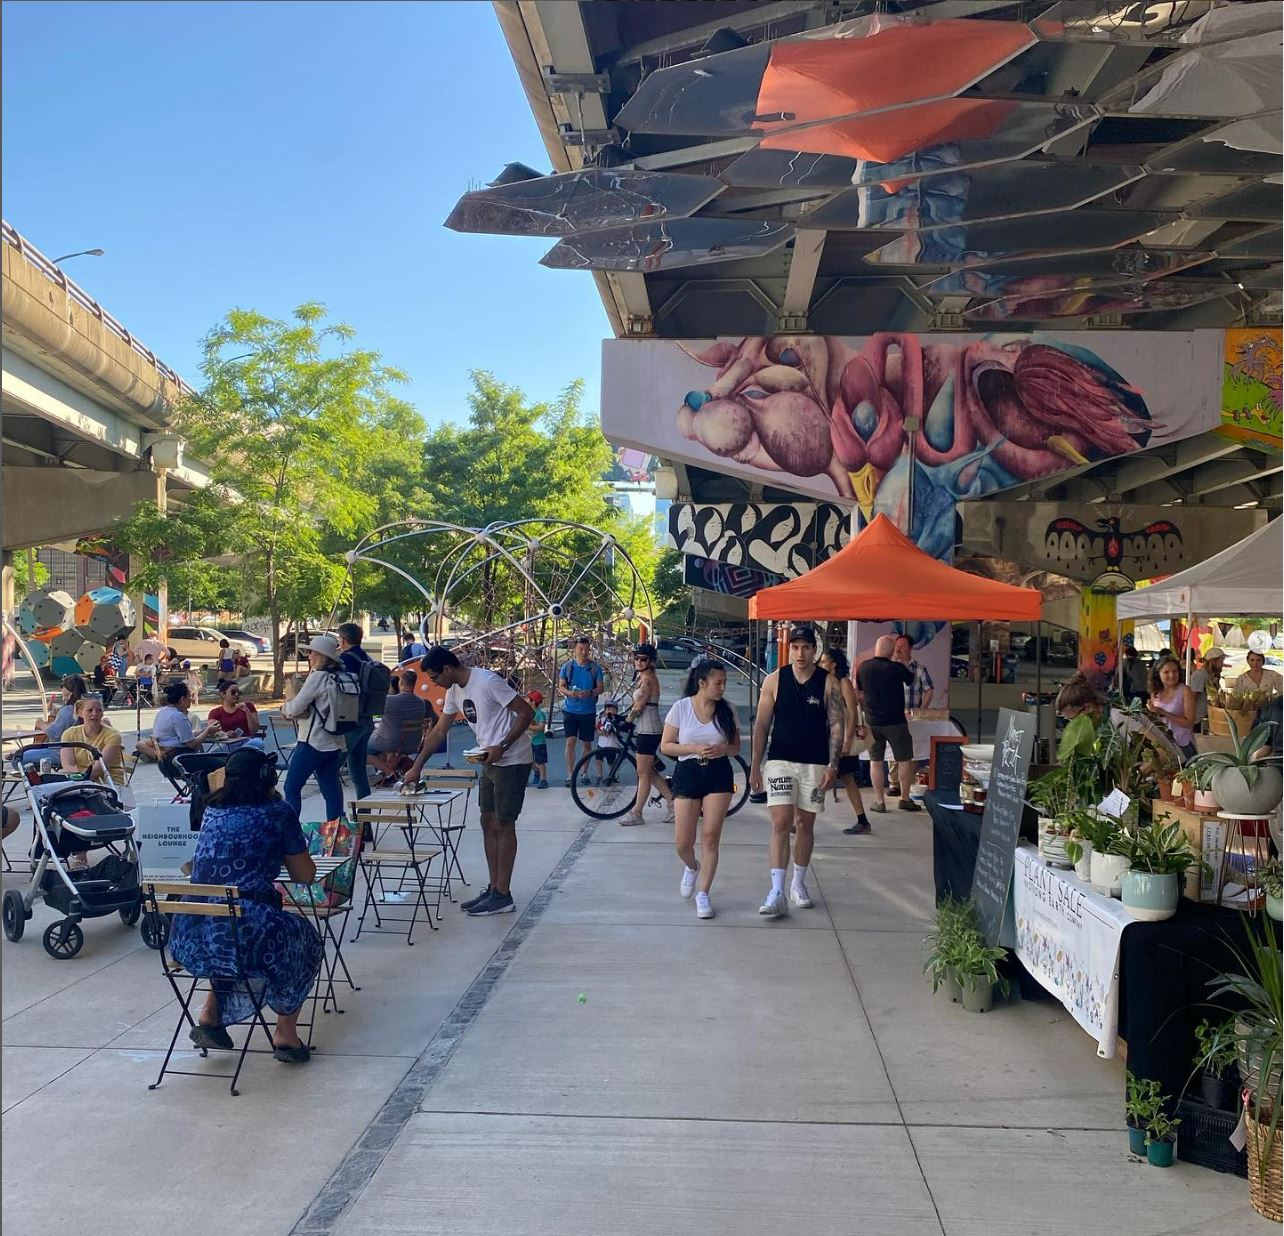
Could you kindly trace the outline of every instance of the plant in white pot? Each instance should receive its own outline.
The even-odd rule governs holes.
[[[1071,836],[1065,847],[1067,856],[1073,864],[1076,877],[1087,882],[1091,882],[1091,857],[1098,848],[1104,852],[1110,839],[1120,828],[1119,820],[1100,813],[1094,808],[1078,808],[1068,814],[1065,822],[1071,827]]]
[[[1232,751],[1206,751],[1194,758],[1187,768],[1207,775],[1211,792],[1217,807],[1228,813],[1261,818],[1267,817],[1279,806],[1284,794],[1284,784],[1278,755],[1255,760],[1254,755],[1264,747],[1274,723],[1265,723],[1254,728],[1242,739],[1233,720],[1230,724]]]
[[[1260,867],[1257,873],[1258,881],[1265,895],[1265,908],[1268,915],[1278,922],[1284,917],[1284,870],[1281,866],[1281,860],[1277,857],[1269,860]]]
[[[1131,835],[1130,866],[1120,876],[1121,902],[1131,916],[1144,921],[1162,921],[1176,914],[1180,894],[1180,884],[1187,870],[1200,861],[1190,848],[1189,841],[1180,824],[1164,813],[1157,820],[1138,826]]]
[[[1090,865],[1090,881],[1096,891],[1104,896],[1116,897],[1120,895],[1122,874],[1130,866],[1132,845],[1131,838],[1118,820],[1103,814],[1096,814],[1094,824],[1087,826],[1088,839],[1092,846]]]

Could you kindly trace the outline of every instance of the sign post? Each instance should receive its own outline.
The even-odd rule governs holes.
[[[1005,914],[1023,811],[1038,714],[999,709],[994,759],[984,811],[971,895],[976,906],[987,945],[997,945]]]

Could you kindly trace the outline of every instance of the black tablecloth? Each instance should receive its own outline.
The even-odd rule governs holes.
[[[1210,1005],[1208,981],[1219,973],[1240,971],[1233,950],[1246,953],[1245,917],[1235,910],[1180,899],[1176,917],[1158,923],[1138,922],[1126,927],[1122,936],[1120,963],[1119,1035],[1127,1041],[1127,1065],[1136,1076],[1159,1081],[1164,1095],[1178,1097],[1191,1077],[1196,1046],[1193,1029],[1204,1018],[1217,1022],[1229,1014]],[[1261,931],[1268,922],[1279,939],[1279,926],[1259,914],[1250,921]],[[1219,997],[1219,1006],[1229,1001]]]
[[[951,809],[941,806],[935,791],[928,790],[922,798],[933,823],[933,860],[936,902],[938,906],[948,895],[964,901],[970,893],[979,844],[982,816],[979,812]]]

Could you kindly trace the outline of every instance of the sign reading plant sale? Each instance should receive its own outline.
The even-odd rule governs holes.
[[[1002,708],[999,712],[994,758],[983,817],[971,897],[977,908],[987,945],[997,945],[1006,908],[1023,810],[1037,717],[1033,714]]]

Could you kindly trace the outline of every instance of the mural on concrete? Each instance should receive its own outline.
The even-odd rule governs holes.
[[[849,514],[838,505],[805,503],[789,504],[755,503],[713,504],[674,503],[669,512],[669,544],[687,553],[728,565],[749,567],[785,580],[795,578],[838,551],[849,540]]]
[[[1134,590],[1137,575],[1149,576],[1172,573],[1182,556],[1183,542],[1180,528],[1172,520],[1161,519],[1131,530],[1123,530],[1119,516],[1096,519],[1094,528],[1073,517],[1059,517],[1048,524],[1045,533],[1048,558],[1054,562],[1075,562],[1082,568],[1085,564],[1097,572],[1090,585],[1093,592],[1112,595]],[[1126,559],[1129,571],[1123,570]]]
[[[696,555],[684,555],[684,583],[723,595],[747,599],[761,590],[783,582],[779,576],[749,567],[732,565]]]
[[[1225,331],[1225,352],[1222,395],[1222,432],[1238,440],[1280,451],[1282,430],[1284,426],[1284,397],[1281,390],[1283,349],[1281,329],[1246,328]]]
[[[1218,424],[1221,331],[1180,333],[1076,332],[1072,341],[1043,334],[932,336],[896,332],[855,339],[821,336],[752,337],[715,342],[609,341],[604,345],[603,430],[612,441],[859,507],[867,518],[885,512],[926,551],[944,559],[954,544],[954,503],[1080,465],[1202,432]]]

